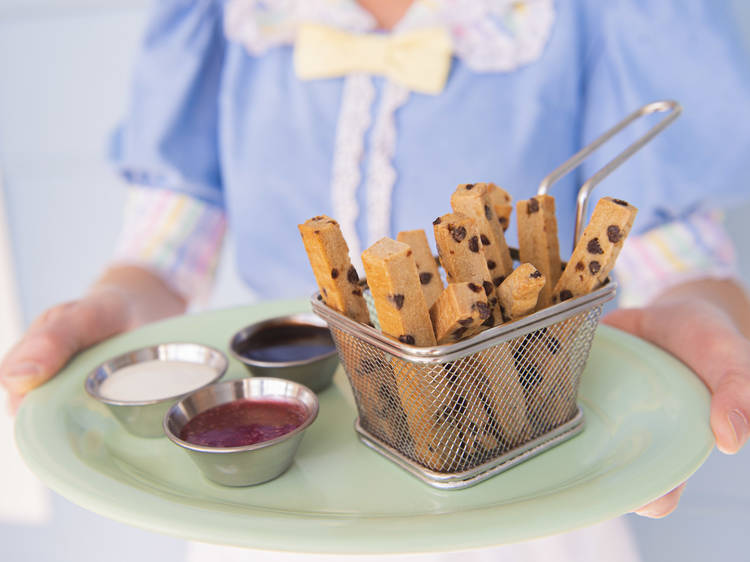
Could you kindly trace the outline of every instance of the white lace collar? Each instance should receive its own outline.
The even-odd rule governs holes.
[[[481,72],[509,72],[540,57],[549,37],[554,19],[554,0],[416,0],[396,27],[394,33],[429,27],[444,27],[452,36],[455,54],[473,70]],[[354,0],[229,0],[226,7],[225,29],[228,39],[242,43],[251,54],[259,55],[271,48],[294,43],[298,25],[303,22],[315,22],[354,32],[375,31],[376,23],[373,17]]]

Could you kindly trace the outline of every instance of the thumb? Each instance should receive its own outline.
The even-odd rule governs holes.
[[[8,354],[0,365],[0,381],[10,393],[12,402],[16,402],[15,396],[22,396],[54,376],[69,360],[75,353],[122,330],[126,324],[126,318],[124,304],[111,297],[96,296],[56,306],[41,315],[32,325],[28,332]]]

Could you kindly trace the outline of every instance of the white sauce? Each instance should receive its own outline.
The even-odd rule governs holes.
[[[105,399],[124,401],[145,401],[163,399],[187,393],[206,384],[216,376],[216,371],[210,366],[191,362],[151,360],[127,366],[117,370],[104,380],[100,387],[100,395]]]

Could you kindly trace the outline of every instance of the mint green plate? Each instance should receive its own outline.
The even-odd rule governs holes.
[[[678,360],[649,344],[603,325],[598,330],[579,393],[587,424],[582,434],[512,469],[471,488],[458,491],[441,491],[429,487],[360,443],[353,429],[356,412],[344,373],[339,369],[333,386],[320,394],[320,415],[304,438],[291,470],[270,483],[250,488],[225,488],[205,480],[185,452],[164,438],[144,439],[127,434],[101,405],[86,395],[82,384],[87,373],[99,363],[126,350],[166,341],[197,341],[225,350],[231,335],[243,326],[263,318],[309,308],[305,302],[275,302],[172,319],[111,339],[81,354],[54,380],[25,399],[17,417],[16,438],[20,451],[31,469],[50,487],[77,504],[105,516],[146,529],[195,540],[271,550],[324,553],[371,553],[448,551],[503,544],[566,531],[624,514],[672,489],[694,472],[708,456],[714,442],[709,426],[709,394],[701,382]],[[248,376],[242,365],[230,358],[229,379]]]

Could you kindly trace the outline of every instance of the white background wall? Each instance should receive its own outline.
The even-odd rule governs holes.
[[[93,280],[112,248],[124,193],[103,158],[108,135],[124,108],[132,59],[144,21],[145,0],[0,0],[0,169],[5,189],[5,204],[14,260],[21,322],[25,325],[49,305],[77,296]],[[0,426],[0,561],[52,560],[84,562],[105,556],[111,562],[146,557],[168,562],[185,560],[185,542],[133,528],[98,517],[39,487],[13,459],[8,418]],[[714,454],[689,484],[679,512],[661,522],[630,518],[645,560],[742,559],[750,549],[746,531],[750,528],[750,449],[733,459]],[[247,303],[251,297],[236,278],[231,258],[223,261],[213,307]],[[743,249],[741,260],[745,279],[750,279],[750,205],[730,212],[729,225]],[[735,0],[739,16],[750,31],[750,1]],[[10,319],[11,309],[1,304],[0,315]],[[13,509],[15,519],[6,514]]]

